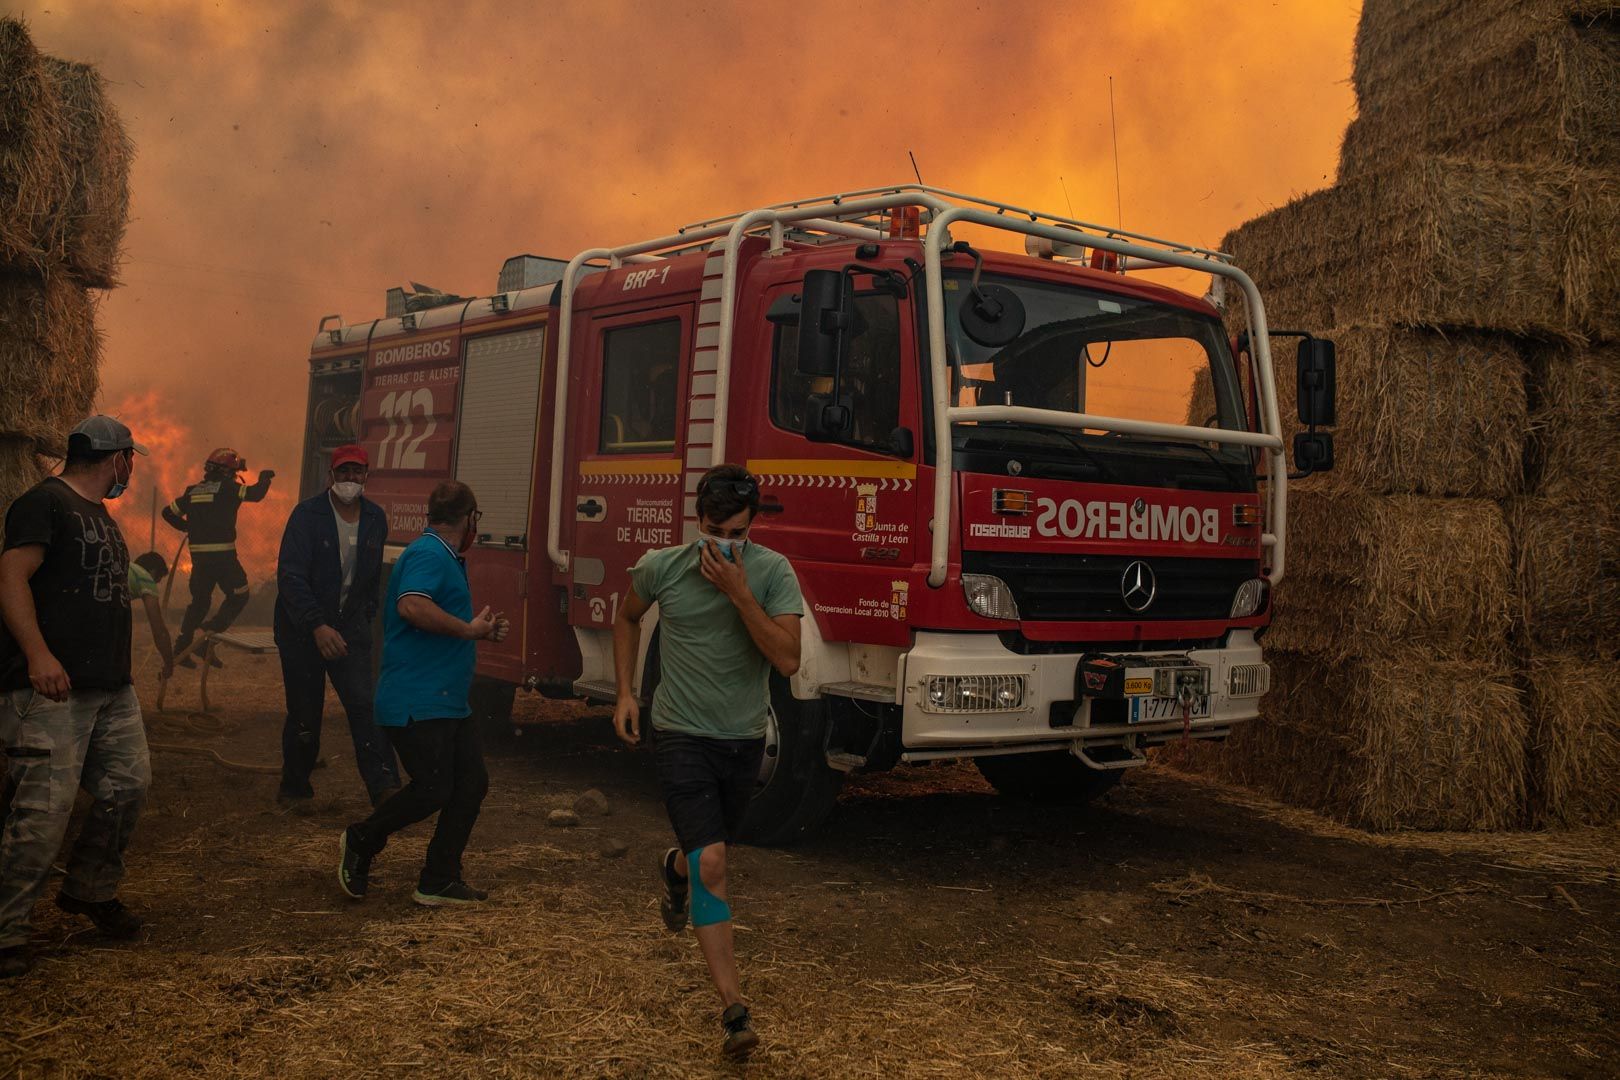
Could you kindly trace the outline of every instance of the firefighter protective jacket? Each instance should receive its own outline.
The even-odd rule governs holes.
[[[163,519],[173,527],[189,534],[189,548],[195,555],[235,550],[237,513],[241,503],[262,501],[269,490],[271,479],[261,474],[260,480],[251,486],[242,484],[235,480],[205,480],[192,485],[180,496],[162,510]]]

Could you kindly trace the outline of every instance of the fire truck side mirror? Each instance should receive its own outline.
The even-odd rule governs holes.
[[[799,326],[797,366],[800,373],[809,376],[834,376],[837,372],[853,302],[851,280],[841,271],[813,270],[806,273],[803,282]]]
[[[1297,473],[1291,475],[1290,479],[1301,479],[1313,473],[1331,471],[1334,465],[1333,437],[1331,433],[1321,432],[1300,433],[1294,436],[1294,461]]]
[[[1333,341],[1312,337],[1307,337],[1299,343],[1297,358],[1297,405],[1300,422],[1311,427],[1321,426],[1330,427],[1336,424],[1336,350]]]
[[[836,400],[829,394],[813,394],[808,395],[804,434],[811,441],[835,441],[844,437],[850,428],[853,412],[850,401],[847,397]]]

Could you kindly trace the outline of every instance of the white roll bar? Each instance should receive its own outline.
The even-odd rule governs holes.
[[[1271,581],[1281,582],[1285,567],[1286,469],[1264,308],[1253,281],[1222,252],[1173,242],[920,185],[900,185],[782,204],[693,224],[672,235],[615,248],[593,248],[574,256],[563,274],[553,410],[551,478],[546,551],[558,570],[567,571],[570,554],[559,547],[574,297],[581,272],[590,263],[656,262],[656,252],[670,252],[722,237],[723,270],[716,363],[713,460],[723,460],[727,434],[731,360],[735,326],[736,284],[743,239],[763,228],[777,252],[787,225],[848,237],[874,240],[884,234],[867,223],[871,215],[910,206],[928,211],[924,247],[935,460],[929,586],[943,586],[948,570],[952,497],[951,423],[961,421],[1014,421],[1075,429],[1084,428],[1188,442],[1211,442],[1260,448],[1268,454],[1269,526],[1261,542],[1272,549]],[[1233,431],[1016,406],[954,406],[946,354],[942,261],[951,223],[961,222],[1114,252],[1138,266],[1190,268],[1233,280],[1241,287],[1248,305],[1260,395],[1262,432]],[[973,203],[993,210],[951,204],[948,200]]]
[[[951,533],[951,423],[953,419],[1011,419],[1069,427],[1079,426],[1193,442],[1209,441],[1262,447],[1269,454],[1270,530],[1263,539],[1273,550],[1271,582],[1281,582],[1285,566],[1286,468],[1270,358],[1267,321],[1258,291],[1248,275],[1225,260],[1152,248],[1106,236],[1086,235],[1084,244],[1126,256],[1143,258],[1226,277],[1238,283],[1248,300],[1259,383],[1262,434],[1162,424],[1023,407],[998,406],[953,408],[945,338],[942,255],[952,224],[959,221],[1069,243],[1077,241],[1073,230],[1012,218],[964,207],[953,207],[935,218],[924,240],[934,431],[936,451],[929,586],[940,587],[946,579]]]

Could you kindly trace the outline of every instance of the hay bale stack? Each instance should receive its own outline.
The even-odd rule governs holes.
[[[1332,326],[1382,325],[1480,328],[1551,339],[1620,329],[1620,315],[1606,299],[1620,295],[1620,257],[1603,241],[1620,227],[1620,204],[1604,176],[1570,167],[1505,165],[1439,157],[1415,157],[1387,171],[1304,196],[1227,234],[1222,245],[1261,287],[1271,327],[1320,330]],[[1242,303],[1234,303],[1233,318],[1242,324]]]
[[[65,451],[66,433],[90,412],[99,386],[100,338],[95,321],[95,304],[89,291],[60,275],[41,280],[31,276],[0,274],[0,435],[31,438],[43,452],[60,455]]]
[[[1374,82],[1379,92],[1361,98],[1360,116],[1348,127],[1341,147],[1339,176],[1352,178],[1380,171],[1413,154],[1455,155],[1506,162],[1572,164],[1612,170],[1620,166],[1620,40],[1612,23],[1593,28],[1560,23],[1505,50],[1478,56],[1470,51],[1408,86]]]
[[[1572,26],[1595,32],[1613,31],[1613,20],[1620,17],[1620,4],[1609,0],[1364,0],[1354,45],[1352,80],[1362,108],[1388,106],[1430,82],[1435,73],[1513,54],[1529,42]],[[1450,117],[1435,117],[1437,127]]]
[[[46,471],[41,467],[32,439],[16,436],[0,435],[0,544],[4,539],[4,512],[16,498],[44,478]]]
[[[1291,488],[1289,576],[1277,590],[1268,637],[1274,685],[1257,722],[1237,728],[1227,746],[1181,750],[1182,761],[1369,828],[1487,828],[1610,821],[1620,816],[1620,667],[1620,345],[1620,77],[1620,3],[1598,0],[1364,0],[1353,73],[1362,114],[1345,138],[1338,187],[1306,196],[1237,229],[1222,242],[1261,287],[1271,326],[1323,333],[1339,342],[1337,470]],[[1292,414],[1292,342],[1276,348],[1280,405]],[[1241,329],[1247,316],[1237,304],[1227,321]]]
[[[1585,494],[1613,505],[1620,502],[1620,342],[1593,346],[1545,347],[1532,352],[1534,405],[1531,417],[1533,472],[1539,495],[1570,499]]]
[[[129,207],[129,176],[134,150],[98,72],[91,65],[47,58],[46,65],[66,117],[65,158],[69,190],[60,212],[61,248],[66,268],[81,284],[110,289],[115,283]]]
[[[1514,541],[1519,602],[1518,615],[1522,639],[1532,647],[1574,651],[1593,659],[1620,657],[1620,522],[1614,506],[1587,499],[1528,497],[1512,501],[1506,506]]]
[[[1508,828],[1523,822],[1526,789],[1524,709],[1508,666],[1471,661],[1435,661],[1415,651],[1392,651],[1383,657],[1350,659],[1331,664],[1314,657],[1279,650],[1270,654],[1275,689],[1263,699],[1261,719],[1238,727],[1224,746],[1169,747],[1166,756],[1175,765],[1259,789],[1291,804],[1307,807],[1358,827],[1373,829],[1473,830]]]
[[[1501,508],[1492,500],[1386,496],[1297,490],[1291,492],[1288,529],[1290,571],[1274,598],[1273,623],[1265,639],[1267,646],[1335,662],[1351,657],[1380,658],[1395,648],[1416,648],[1429,655],[1506,664],[1508,632],[1513,611],[1512,548]]]
[[[98,73],[88,65],[42,56],[30,40],[26,25],[18,18],[0,17],[0,268],[49,275],[67,273],[81,284],[105,289],[114,285],[129,207],[129,173],[134,150]]]
[[[1528,666],[1529,698],[1529,792],[1532,823],[1544,826],[1600,825],[1620,818],[1620,682],[1620,668],[1611,662],[1590,660],[1586,656],[1552,653],[1534,655]]]
[[[36,453],[63,456],[68,430],[92,411],[99,386],[100,340],[95,321],[95,302],[87,287],[112,287],[129,206],[129,168],[133,150],[98,74],[92,67],[40,55],[21,19],[0,16],[0,447],[0,509],[39,478]]]
[[[1336,344],[1338,364],[1334,470],[1310,479],[1309,489],[1437,496],[1506,497],[1522,491],[1524,434],[1529,423],[1525,391],[1526,364],[1518,341],[1505,335],[1463,330],[1433,331],[1420,328],[1354,326],[1320,331]],[[1285,444],[1301,429],[1296,412],[1296,338],[1273,338],[1271,348]]]
[[[1561,651],[1596,659],[1620,657],[1620,344],[1591,347],[1550,347],[1536,351],[1531,385],[1537,399],[1532,413],[1530,463],[1532,495],[1507,502],[1519,581],[1521,637],[1531,649]]]
[[[66,112],[43,56],[37,51],[21,19],[0,16],[0,265],[43,270],[63,257],[59,212],[68,191]]]
[[[1212,370],[1206,366],[1197,370],[1194,375],[1187,399],[1186,423],[1195,426],[1213,426],[1210,419],[1218,416],[1218,409],[1213,383]]]

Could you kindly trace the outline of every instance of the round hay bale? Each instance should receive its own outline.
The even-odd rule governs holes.
[[[0,265],[41,270],[62,259],[63,239],[59,226],[59,208],[66,202],[70,185],[65,153],[66,115],[44,60],[32,42],[25,23],[17,17],[0,17]]]
[[[0,273],[0,434],[31,438],[43,451],[60,456],[64,451],[67,431],[90,412],[99,387],[100,337],[95,320],[95,302],[90,293],[61,274],[42,280],[22,275]]]

